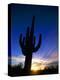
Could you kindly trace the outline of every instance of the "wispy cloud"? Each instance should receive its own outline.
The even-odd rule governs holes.
[[[12,66],[17,65],[21,63],[24,63],[25,59],[25,57],[23,56],[19,56],[15,57],[17,56],[11,56],[13,57],[9,57],[8,60],[12,62],[11,63]]]
[[[59,53],[55,52],[50,55],[49,59],[51,62],[58,61],[58,54]]]
[[[48,64],[52,62],[58,61],[58,54],[56,53],[54,53],[52,54],[51,55],[48,59],[42,58],[34,58],[33,56],[32,61],[32,65],[35,64],[43,65],[41,64],[45,65]],[[11,60],[11,64],[12,66],[17,65],[21,63],[23,63],[23,66],[25,61],[25,56],[21,55],[19,56],[13,56],[8,58],[9,60],[10,62]]]

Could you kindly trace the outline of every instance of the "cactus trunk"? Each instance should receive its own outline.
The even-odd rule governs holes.
[[[28,55],[25,57],[25,63],[24,70],[30,72],[31,68],[32,57],[32,53]]]

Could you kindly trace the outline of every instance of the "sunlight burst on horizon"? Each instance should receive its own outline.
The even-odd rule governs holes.
[[[45,69],[45,65],[39,65],[39,66],[32,64],[31,69],[33,71],[44,70]]]

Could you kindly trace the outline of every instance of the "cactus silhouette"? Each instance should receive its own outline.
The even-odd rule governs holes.
[[[22,34],[20,34],[19,42],[22,52],[25,57],[25,63],[24,70],[28,71],[28,73],[31,69],[32,55],[32,53],[37,51],[40,47],[41,43],[41,33],[39,36],[39,40],[37,46],[35,44],[36,39],[34,35],[34,28],[35,16],[33,16],[32,21],[31,30],[29,26],[28,28],[27,26],[26,37],[22,37]]]

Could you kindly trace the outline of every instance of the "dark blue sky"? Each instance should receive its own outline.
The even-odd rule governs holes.
[[[36,45],[38,42],[40,32],[42,35],[42,41],[41,48],[35,53],[32,55],[35,57],[49,58],[52,54],[58,54],[58,35],[57,37],[58,33],[58,7],[54,6],[38,6],[28,5],[16,4],[12,4],[11,7],[11,52],[12,56],[18,56],[23,55],[21,49],[19,45],[19,37],[22,32],[23,36],[25,36],[26,32],[27,26],[30,26],[31,28],[32,18],[34,15],[35,17],[35,31],[34,33],[36,37]]]

